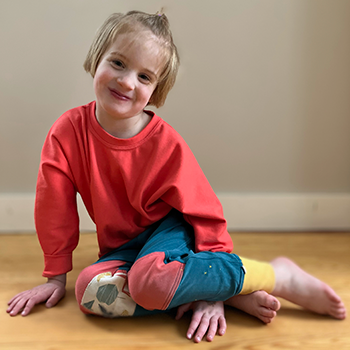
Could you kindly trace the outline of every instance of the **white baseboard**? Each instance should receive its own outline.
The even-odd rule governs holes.
[[[29,194],[0,194],[0,233],[17,232],[35,232],[34,215],[34,207],[35,195],[31,193]],[[80,227],[81,231],[95,231],[95,226],[87,213],[79,195],[78,198],[78,208],[80,220]]]
[[[0,232],[14,232],[18,231],[23,232],[28,231],[32,232],[35,230],[34,225],[34,195],[29,193],[30,194],[24,194],[21,193],[17,194],[0,194]]]
[[[244,194],[240,195],[227,193],[222,193],[218,195],[224,209],[224,213],[228,223],[229,230],[240,231],[340,231],[350,230],[350,194],[258,194]]]
[[[218,195],[223,207],[229,230],[238,231],[317,231],[350,230],[350,194],[277,194],[248,194],[220,193]],[[33,215],[34,209],[34,194],[0,194],[0,232],[31,232],[35,231]],[[79,196],[78,203],[80,218],[80,227],[82,231],[88,231],[95,230],[94,225],[87,214]]]

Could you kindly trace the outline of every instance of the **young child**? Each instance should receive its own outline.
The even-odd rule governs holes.
[[[76,297],[82,313],[111,317],[141,315],[178,308],[177,320],[189,309],[194,310],[187,336],[199,342],[207,331],[207,340],[212,340],[216,333],[224,334],[226,327],[222,301],[255,316],[267,323],[271,322],[280,306],[275,296],[284,298],[315,312],[341,319],[345,318],[345,308],[340,299],[330,287],[305,272],[286,258],[278,258],[267,264],[242,258],[232,253],[233,245],[226,228],[221,205],[184,140],[157,115],[144,109],[148,105],[162,106],[175,81],[179,60],[166,16],[162,14],[151,15],[134,11],[125,14],[112,14],[97,32],[83,67],[93,76],[96,101],[66,112],[53,125],[44,144],[38,178],[35,211],[37,233],[44,253],[45,265],[43,276],[48,278],[48,282],[17,295],[9,303],[8,312],[12,317],[20,312],[26,317],[36,304],[46,301],[47,308],[54,306],[65,294],[66,273],[72,269],[72,253],[78,244],[79,234],[79,222],[75,194],[80,193],[89,214],[95,223],[100,251],[98,261],[81,272],[76,283]]]

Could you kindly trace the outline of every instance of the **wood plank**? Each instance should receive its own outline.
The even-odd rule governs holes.
[[[63,349],[68,350],[91,349],[160,349],[169,350],[182,348],[184,350],[194,347],[193,343],[184,337],[190,320],[190,315],[179,321],[175,321],[172,315],[159,315],[135,318],[115,319],[107,319],[85,316],[79,310],[74,298],[74,281],[82,269],[96,260],[97,254],[96,236],[91,233],[81,234],[81,241],[74,255],[74,269],[69,275],[66,298],[49,311],[43,305],[37,306],[33,313],[26,317],[9,317],[6,313],[6,302],[15,294],[45,281],[41,276],[43,264],[41,250],[35,235],[0,235],[0,277],[2,284],[0,291],[0,350],[44,350]],[[337,350],[350,349],[350,318],[340,321],[306,311],[290,303],[282,301],[282,307],[273,323],[265,326],[258,320],[232,308],[227,308],[226,315],[228,326],[226,336],[216,337],[212,343],[204,341],[199,345],[202,349],[252,349],[256,350],[275,349],[328,349],[336,347]],[[280,255],[289,256],[303,268],[331,285],[342,298],[346,305],[350,306],[350,233],[233,233],[232,237],[235,243],[235,253],[248,257],[263,260],[269,260]]]

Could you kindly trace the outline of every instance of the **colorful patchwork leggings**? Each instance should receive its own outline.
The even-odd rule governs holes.
[[[198,300],[215,301],[224,301],[235,295],[247,293],[261,289],[272,289],[274,284],[274,273],[269,264],[256,262],[244,259],[244,268],[241,258],[234,254],[204,251],[194,254],[194,236],[192,227],[184,220],[182,214],[174,210],[169,215],[149,228],[133,240],[103,256],[94,264],[84,269],[80,274],[76,283],[76,297],[82,312],[107,317],[134,316],[153,313],[171,309],[186,303]],[[247,265],[252,272],[250,282],[245,277],[247,270]]]

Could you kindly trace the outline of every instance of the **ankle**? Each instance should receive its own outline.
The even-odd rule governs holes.
[[[288,258],[284,257],[278,257],[274,259],[270,262],[270,263],[273,268],[275,275],[275,285],[273,290],[271,294],[275,296],[277,296],[281,297],[285,296],[288,291],[292,286],[291,287],[291,282],[292,276],[288,267],[291,263],[291,262]]]

